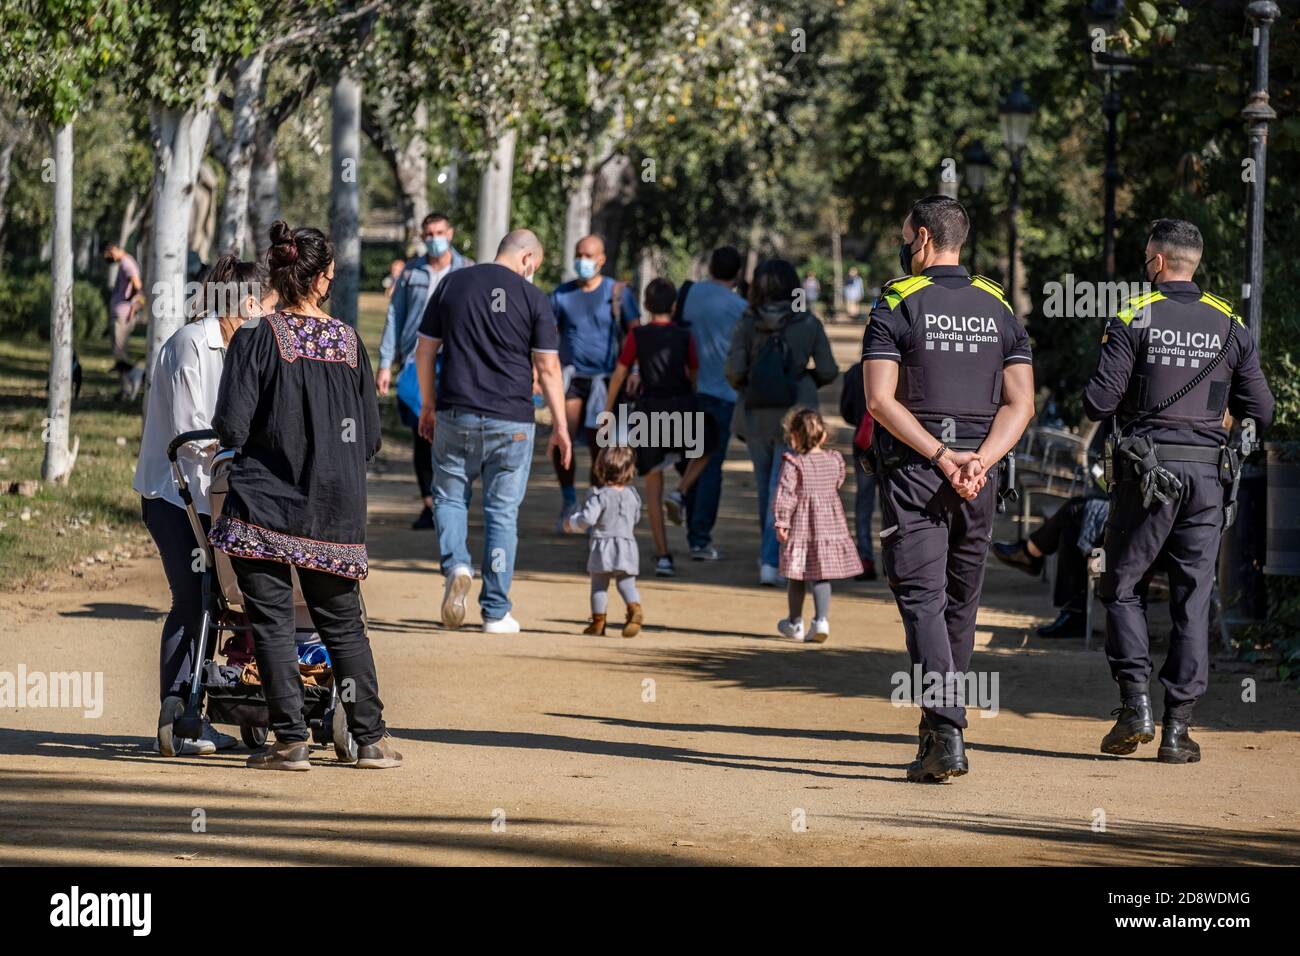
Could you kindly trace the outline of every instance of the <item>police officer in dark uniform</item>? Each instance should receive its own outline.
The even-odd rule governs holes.
[[[968,772],[962,732],[966,726],[963,681],[973,650],[975,625],[997,498],[999,463],[1015,445],[1035,411],[1030,343],[998,284],[968,273],[958,260],[970,223],[962,204],[945,196],[931,196],[915,203],[903,224],[900,257],[905,275],[886,284],[872,311],[864,339],[863,357],[868,407],[876,422],[872,461],[878,476],[882,507],[881,558],[901,615],[922,710],[919,754],[906,773],[910,781],[942,780]]]
[[[1209,664],[1209,613],[1221,533],[1231,520],[1241,456],[1238,448],[1229,446],[1224,413],[1263,429],[1272,419],[1274,401],[1261,372],[1253,340],[1227,302],[1201,290],[1193,280],[1204,244],[1195,224],[1164,218],[1153,223],[1146,249],[1145,273],[1155,288],[1135,298],[1106,325],[1098,367],[1084,390],[1084,409],[1092,420],[1115,419],[1108,455],[1111,507],[1105,533],[1105,565],[1098,589],[1107,614],[1106,653],[1122,699],[1115,724],[1100,745],[1105,754],[1130,754],[1155,738],[1149,684],[1152,669],[1144,599],[1144,579],[1163,553],[1169,578],[1172,625],[1169,650],[1159,676],[1166,692],[1159,761],[1170,763],[1198,762],[1201,749],[1187,732],[1194,705],[1207,689]]]

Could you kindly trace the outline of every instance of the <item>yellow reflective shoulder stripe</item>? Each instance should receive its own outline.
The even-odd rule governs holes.
[[[1116,316],[1123,324],[1129,325],[1135,316],[1137,312],[1154,303],[1166,299],[1162,292],[1154,291],[1136,297],[1127,307],[1119,311]]]
[[[1010,310],[1012,310],[1010,305],[1004,296],[1003,291],[997,284],[980,276],[974,276],[971,280],[973,286],[982,290],[996,298],[1000,302]]]
[[[924,276],[913,276],[891,281],[884,290],[884,297],[891,310],[895,308],[906,297],[914,292],[931,284],[931,278]]]
[[[1202,294],[1199,301],[1211,306],[1225,315],[1240,325],[1244,326],[1244,322],[1242,318],[1234,313],[1230,303],[1223,299],[1207,292]]]

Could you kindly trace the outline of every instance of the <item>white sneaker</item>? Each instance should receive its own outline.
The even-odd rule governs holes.
[[[472,573],[464,566],[457,566],[445,582],[443,599],[441,607],[441,621],[444,627],[457,628],[463,624],[466,612],[467,598],[472,582]]]
[[[780,633],[784,636],[796,642],[805,642],[805,631],[804,624],[801,618],[790,619],[786,618],[779,621],[777,626]]]
[[[180,755],[209,755],[217,751],[217,745],[211,740],[203,738],[197,740],[174,738],[168,750],[164,751],[162,744],[158,742],[155,743],[155,751],[164,756],[172,757]]]
[[[518,633],[522,630],[519,622],[508,612],[503,618],[495,620],[485,620],[482,625],[482,631],[486,633],[507,634]]]
[[[686,508],[684,494],[679,490],[674,490],[666,495],[664,499],[664,508],[668,520],[675,525],[682,525],[684,520]]]
[[[203,741],[211,742],[217,750],[225,750],[233,748],[240,742],[234,737],[219,731],[205,718],[203,722],[203,732],[201,736]]]
[[[809,640],[818,643],[824,643],[830,637],[830,628],[828,619],[824,618],[814,618],[813,623],[813,632],[809,636]]]
[[[778,587],[782,586],[786,583],[786,579],[780,574],[779,568],[774,566],[764,564],[760,566],[760,585],[765,586]]]

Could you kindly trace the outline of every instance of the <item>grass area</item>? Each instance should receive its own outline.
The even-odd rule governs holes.
[[[0,496],[0,589],[11,590],[34,583],[53,571],[154,550],[141,521],[139,497],[131,488],[141,437],[141,401],[128,406],[114,401],[118,386],[107,341],[97,338],[77,346],[84,377],[80,398],[73,403],[71,434],[80,437],[80,452],[67,488],[42,484],[35,497]],[[0,341],[0,483],[38,479],[44,451],[42,429],[46,414],[49,344],[35,338]],[[360,332],[375,363],[385,307],[382,294],[363,293]],[[381,402],[385,443],[408,443],[410,432],[399,422],[392,394]],[[146,347],[143,329],[137,329],[131,341],[131,355],[142,356]]]

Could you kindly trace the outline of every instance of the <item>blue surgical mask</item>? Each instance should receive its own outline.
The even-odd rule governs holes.
[[[432,256],[439,257],[445,253],[449,247],[450,243],[449,239],[444,236],[434,236],[425,240],[425,245],[427,253]]]
[[[575,260],[575,268],[578,276],[582,279],[586,280],[596,275],[597,271],[597,264],[593,259],[579,258]]]

